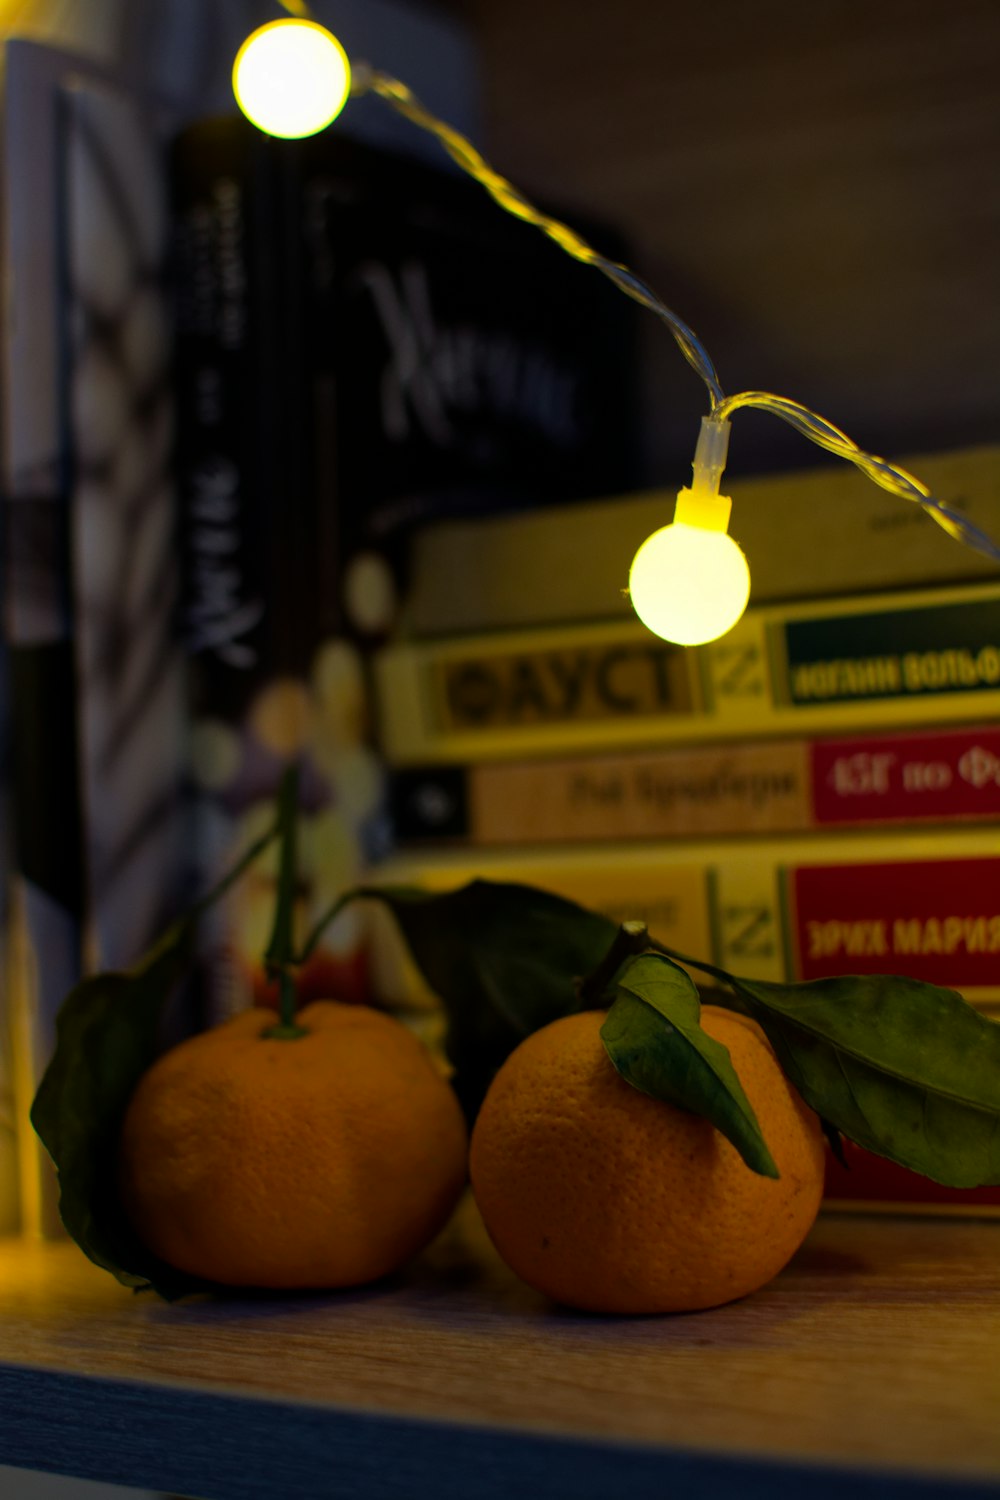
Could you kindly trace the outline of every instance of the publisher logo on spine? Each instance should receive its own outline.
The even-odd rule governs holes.
[[[789,621],[784,627],[788,667],[787,696],[793,706],[1000,690],[1000,598],[838,617]]]

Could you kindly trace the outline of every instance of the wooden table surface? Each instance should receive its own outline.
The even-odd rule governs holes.
[[[653,1496],[682,1481],[684,1496],[772,1495],[778,1467],[784,1490],[812,1497],[870,1490],[877,1495],[1000,1491],[1000,1222],[824,1215],[791,1266],[764,1291],[729,1307],[696,1315],[639,1319],[601,1318],[559,1310],[516,1282],[492,1253],[468,1205],[447,1234],[406,1274],[371,1289],[333,1295],[190,1300],[174,1305],[131,1293],[89,1264],[71,1244],[0,1243],[0,1461],[209,1497],[418,1496],[477,1500],[490,1495]]]

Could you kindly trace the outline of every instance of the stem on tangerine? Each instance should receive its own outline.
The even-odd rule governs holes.
[[[299,793],[299,775],[297,766],[292,765],[284,772],[278,797],[279,874],[274,921],[270,941],[264,956],[265,969],[269,978],[277,978],[279,986],[279,1023],[263,1033],[268,1038],[289,1040],[306,1035],[306,1030],[296,1024],[296,993],[292,970],[294,962],[293,925],[296,888],[296,839]]]
[[[650,945],[648,930],[645,923],[639,920],[627,920],[621,924],[607,953],[596,969],[589,975],[576,981],[578,1004],[580,1010],[606,1007],[608,1001],[607,991],[617,971],[626,960],[648,949]]]

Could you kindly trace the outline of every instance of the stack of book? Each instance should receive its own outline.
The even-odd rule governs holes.
[[[611,599],[610,617],[578,624],[583,602],[555,542],[589,558],[613,530],[616,501],[566,514],[491,521],[479,555],[472,527],[431,529],[418,542],[412,598],[422,602],[424,631],[383,649],[376,664],[381,746],[392,769],[392,803],[399,854],[382,876],[443,888],[476,876],[537,883],[619,918],[638,917],[669,947],[742,975],[781,981],[867,973],[901,973],[957,989],[974,1005],[1000,1013],[1000,579],[978,581],[979,562],[924,523],[903,547],[890,529],[853,539],[863,557],[842,544],[826,577],[842,594],[755,605],[727,637],[687,651],[655,639],[637,621],[613,617],[621,598],[608,583],[590,613]],[[950,1193],[868,1157],[847,1173],[832,1167],[830,1191],[841,1199],[1000,1206],[1000,1192]],[[938,470],[938,491],[996,532],[1000,520],[1000,449],[980,449],[912,466]],[[452,577],[462,577],[464,596],[515,600],[521,628],[486,631],[481,602],[474,632],[433,635],[428,602],[437,594],[450,621],[457,612]],[[825,471],[811,486],[828,492],[824,509],[810,513],[818,532],[836,510],[839,483],[849,510],[859,481],[886,508],[868,483]],[[758,543],[748,546],[753,576],[779,581],[758,516]],[[926,585],[864,594],[874,570],[887,582]],[[547,559],[524,546],[547,527],[553,547]],[[554,622],[547,578],[566,609],[562,624]],[[524,557],[526,588],[506,574]],[[821,577],[816,560],[802,564],[807,581]],[[792,506],[785,477],[773,489]],[[952,583],[956,565],[973,576]],[[493,626],[512,624],[501,607]],[[801,515],[778,534],[807,525]],[[649,509],[644,496],[623,506]],[[593,569],[607,567],[607,546]]]

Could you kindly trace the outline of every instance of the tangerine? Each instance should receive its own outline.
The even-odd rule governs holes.
[[[785,1266],[815,1221],[823,1191],[825,1146],[819,1120],[789,1083],[761,1029],[751,1019],[707,1005],[700,1014],[704,1031],[726,1046],[781,1175],[774,1181],[747,1168],[735,1147],[706,1119],[641,1093],[618,1075],[599,1036],[605,1013],[588,1011],[563,1018],[530,1035],[512,1053],[494,1078],[473,1131],[469,1164],[473,1191],[489,1235],[502,1258],[524,1281],[557,1301],[585,1310],[629,1314],[690,1311],[719,1305],[759,1289]]]
[[[223,1284],[274,1288],[345,1287],[374,1280],[394,1270],[428,1243],[445,1222],[465,1185],[467,1144],[464,1120],[454,1093],[416,1037],[398,1021],[373,1009],[320,1000],[302,1009],[295,1020],[305,1035],[281,1040],[265,1034],[276,1024],[274,1011],[254,1008],[164,1054],[142,1077],[128,1107],[121,1132],[119,1185],[123,1205],[140,1239],[163,1260],[182,1271]]]

